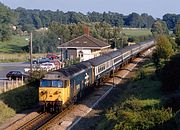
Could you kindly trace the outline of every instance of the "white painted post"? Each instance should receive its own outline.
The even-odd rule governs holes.
[[[23,86],[23,77],[22,75],[21,85]]]
[[[7,82],[5,81],[3,83],[4,85],[4,87],[3,90],[4,88],[3,92],[7,92],[6,91]]]

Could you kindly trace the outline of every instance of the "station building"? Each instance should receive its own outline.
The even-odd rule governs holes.
[[[95,38],[87,34],[84,34],[80,36],[65,43],[64,43],[57,47],[60,49],[61,49],[61,54],[63,58],[62,60],[69,59],[74,59],[79,58],[80,62],[83,61],[89,60],[90,59],[101,55],[110,51],[110,46],[109,44],[105,42]]]

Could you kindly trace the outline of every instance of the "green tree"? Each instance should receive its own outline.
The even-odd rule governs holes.
[[[168,34],[168,30],[167,26],[165,22],[160,20],[157,20],[157,22],[156,20],[152,26],[151,32],[152,32],[154,36],[156,36],[160,34],[161,35]]]
[[[8,24],[1,24],[0,27],[0,39],[1,41],[5,41],[11,39],[12,34],[12,30]]]
[[[163,65],[163,61],[167,60],[172,56],[174,52],[172,46],[172,45],[169,40],[165,35],[159,35],[156,39],[156,48],[153,53],[152,57],[157,70],[161,69]]]
[[[137,13],[133,13],[131,14],[127,17],[125,21],[127,23],[125,24],[131,27],[136,27],[140,28],[143,27],[143,21],[142,17],[138,14]]]
[[[175,40],[178,45],[180,45],[180,21],[178,21],[176,25],[175,31],[176,39],[177,40]]]
[[[9,40],[11,38],[12,34],[12,25],[15,25],[16,23],[16,15],[11,9],[6,6],[4,6],[1,2],[0,4],[0,40],[2,41]]]
[[[163,86],[162,86],[164,90],[177,90],[179,88],[180,84],[179,80],[180,70],[179,65],[180,67],[180,54],[176,54],[178,55],[173,56],[170,61],[171,62],[169,62],[163,67],[161,77]]]

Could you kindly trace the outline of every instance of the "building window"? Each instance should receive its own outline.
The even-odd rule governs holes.
[[[81,51],[79,51],[79,57],[82,58],[83,56],[83,52]]]

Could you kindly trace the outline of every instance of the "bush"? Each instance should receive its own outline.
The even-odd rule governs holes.
[[[177,90],[179,88],[180,84],[179,80],[180,70],[179,65],[180,67],[180,54],[178,54],[172,58],[171,61],[166,64],[163,68],[161,72],[161,78],[163,85],[163,89],[168,92],[171,91]]]
[[[165,122],[171,119],[172,117],[172,110],[168,108],[167,109],[161,108],[159,108],[156,106],[159,102],[155,100],[142,100],[135,98],[130,98],[121,103],[121,104],[110,109],[106,115],[106,116],[108,119],[109,120],[115,121],[116,123],[114,127],[115,130],[127,130],[131,129],[135,130],[144,129],[149,129]]]
[[[178,129],[180,129],[180,108],[176,113],[175,117],[175,121],[177,125]]]
[[[34,71],[31,73],[30,74],[31,76],[28,80],[29,83],[35,85],[35,86],[39,86],[40,82],[40,78],[41,80],[47,72],[43,70],[39,70],[41,71]]]
[[[39,87],[29,87],[26,86],[22,87],[9,91],[5,93],[2,93],[0,96],[0,100],[4,102],[6,104],[13,109],[15,110],[13,111],[19,112],[23,111],[23,110],[31,108],[36,104],[37,104],[38,100],[38,90],[37,88]]]

